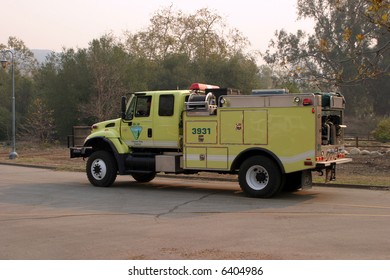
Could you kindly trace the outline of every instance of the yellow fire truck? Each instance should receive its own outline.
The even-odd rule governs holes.
[[[344,131],[343,116],[345,101],[342,95],[334,93],[291,94],[279,90],[263,91],[254,89],[251,95],[242,95],[239,90],[196,83],[186,90],[147,91],[134,93],[128,103],[123,96],[121,107],[121,118],[101,122],[93,125],[91,134],[86,138],[83,147],[70,147],[71,158],[78,157],[87,158],[86,171],[88,179],[93,186],[107,187],[113,184],[118,175],[131,175],[137,182],[148,182],[154,179],[157,173],[188,174],[207,171],[220,173],[237,174],[240,187],[248,196],[265,198],[275,196],[281,189],[294,190],[311,187],[312,182],[311,171],[325,172],[327,180],[335,180],[336,165],[352,160],[345,158],[343,140]]]

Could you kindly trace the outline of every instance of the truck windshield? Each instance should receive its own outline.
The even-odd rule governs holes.
[[[125,117],[126,120],[130,120],[133,119],[134,115],[135,108],[136,102],[137,97],[134,95],[132,95],[132,99],[131,97],[130,103],[127,109]]]

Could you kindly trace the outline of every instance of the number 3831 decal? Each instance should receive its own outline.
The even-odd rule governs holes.
[[[211,128],[192,128],[192,134],[211,134]]]

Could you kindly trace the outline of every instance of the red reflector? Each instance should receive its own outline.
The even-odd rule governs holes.
[[[306,98],[304,99],[303,100],[303,105],[305,106],[312,105],[312,100],[310,98]]]
[[[304,164],[306,166],[312,166],[313,165],[312,161],[305,161]]]
[[[312,112],[314,115],[315,111],[315,108],[312,108]]]

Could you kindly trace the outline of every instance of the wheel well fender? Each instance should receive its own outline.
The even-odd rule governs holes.
[[[260,155],[268,157],[276,163],[280,169],[281,173],[285,174],[285,170],[283,165],[280,159],[272,152],[266,149],[260,148],[250,148],[238,154],[238,155],[234,160],[232,164],[231,169],[232,171],[237,170],[238,170],[243,162],[247,159],[253,156],[257,156]]]
[[[92,152],[100,150],[103,150],[114,153],[114,154],[117,153],[117,150],[113,143],[106,138],[104,137],[96,137],[89,139],[85,142],[84,146],[87,147],[92,147]]]
[[[84,145],[86,147],[92,147],[90,154],[96,151],[100,150],[104,150],[110,152],[114,155],[118,168],[119,174],[125,174],[126,172],[125,160],[128,153],[128,147],[124,145],[124,143],[118,138],[109,138],[97,136],[87,140]]]

